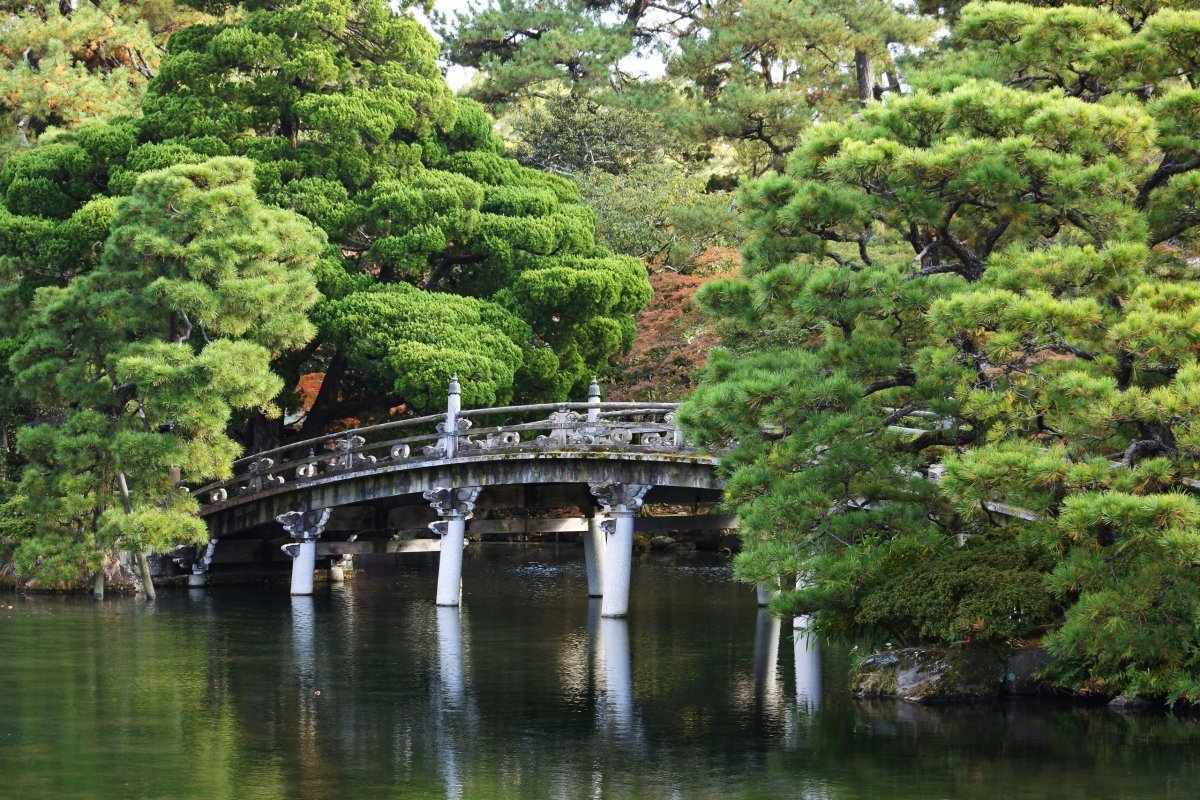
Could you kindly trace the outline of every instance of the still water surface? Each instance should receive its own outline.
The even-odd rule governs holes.
[[[849,650],[806,643],[756,609],[752,590],[730,581],[726,562],[706,555],[642,559],[635,564],[630,619],[601,620],[597,601],[587,601],[579,548],[490,546],[467,551],[462,610],[435,608],[436,563],[429,556],[369,562],[360,578],[342,588],[319,587],[315,598],[288,598],[279,587],[163,592],[157,604],[5,595],[0,617],[0,798],[773,798],[1200,798],[1200,720],[1026,703],[936,708],[853,700],[845,694]]]

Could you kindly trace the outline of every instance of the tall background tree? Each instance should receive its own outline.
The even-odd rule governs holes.
[[[820,125],[806,134],[784,173],[747,187],[746,280],[712,286],[702,296],[726,334],[729,350],[713,359],[684,417],[710,444],[739,443],[723,462],[748,545],[737,566],[747,580],[799,576],[805,588],[784,593],[777,610],[815,613],[824,631],[902,642],[996,642],[1045,632],[1065,685],[1197,701],[1196,557],[1200,552],[1190,480],[1195,473],[1194,415],[1196,335],[1190,323],[1199,286],[1191,265],[1196,155],[1197,12],[1189,5],[1094,4],[1088,7],[977,3],[965,6],[947,44],[912,80],[924,90],[866,108],[857,119]]]
[[[692,148],[710,148],[723,142],[734,146],[740,170],[755,173],[781,168],[799,133],[818,118],[834,117],[900,85],[894,54],[926,42],[933,29],[928,20],[883,0],[832,3],[821,0],[712,0],[656,3],[623,0],[619,2],[498,0],[441,20],[439,30],[446,42],[446,57],[453,63],[476,68],[482,76],[467,92],[494,109],[563,92],[591,96],[609,105],[626,105],[650,110]],[[658,62],[664,74],[646,75],[646,62]]]
[[[690,297],[698,282],[729,265],[728,251],[741,245],[735,187],[742,178],[782,169],[802,132],[819,120],[839,119],[855,112],[865,100],[900,88],[899,60],[912,48],[925,43],[934,27],[917,9],[898,10],[891,2],[830,3],[813,0],[770,2],[720,0],[658,3],[503,0],[479,4],[438,24],[448,61],[477,69],[477,78],[464,90],[500,116],[514,155],[523,162],[570,170],[586,204],[597,214],[597,233],[613,250],[648,260],[656,292],[676,298]],[[646,314],[635,355],[615,374],[617,383],[669,389],[671,398],[691,385],[686,377],[705,355],[692,344],[708,340],[705,324],[665,309]]]
[[[29,146],[49,127],[70,127],[82,122],[136,113],[147,82],[156,74],[169,34],[203,18],[201,14],[172,0],[140,0],[131,3],[114,0],[84,0],[80,2],[0,2],[4,33],[0,41],[0,109],[5,117],[0,135],[0,161],[16,148]]]

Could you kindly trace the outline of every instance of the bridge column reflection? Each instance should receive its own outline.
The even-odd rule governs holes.
[[[481,488],[476,486],[456,488],[437,487],[422,494],[443,519],[430,525],[430,529],[441,536],[436,602],[438,606],[459,606],[461,594],[461,577],[466,520],[471,516]]]
[[[634,732],[634,698],[632,682],[632,665],[628,621],[617,618],[601,618],[599,622],[604,678],[604,691],[600,717],[603,728],[607,733],[619,741],[632,741]]]
[[[291,640],[295,672],[295,685],[297,689],[297,727],[296,732],[303,764],[314,765],[320,763],[317,750],[317,681],[316,624],[314,602],[311,596],[298,595],[291,598]]]
[[[433,701],[435,705],[433,737],[436,743],[437,759],[445,786],[447,800],[460,800],[464,795],[467,778],[464,761],[471,740],[476,733],[471,722],[474,712],[471,701],[467,679],[467,654],[464,645],[463,621],[458,607],[443,606],[436,608],[436,622],[438,678],[435,683]]]
[[[606,542],[603,581],[602,617],[623,617],[628,614],[633,545],[633,515],[642,505],[644,496],[652,487],[646,484],[606,482],[591,482],[588,487],[607,513],[614,517],[613,531]]]
[[[583,538],[584,557],[589,597],[595,598],[603,596],[603,578],[605,570],[606,544],[605,538],[606,534],[603,527],[608,521],[604,513],[598,510],[588,519],[588,529]]]
[[[800,712],[812,713],[818,710],[822,699],[822,676],[820,643],[814,634],[804,629],[796,629],[794,633],[795,672],[797,707]]]
[[[775,707],[781,699],[781,688],[779,684],[777,667],[781,625],[779,618],[760,607],[757,614],[755,644],[753,660],[754,683],[758,702],[764,707]]]

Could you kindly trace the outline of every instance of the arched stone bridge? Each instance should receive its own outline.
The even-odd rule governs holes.
[[[484,496],[501,493],[511,499],[533,487],[576,487],[578,505],[598,506],[583,542],[590,594],[603,596],[602,614],[621,617],[627,612],[634,515],[644,502],[705,503],[720,499],[722,483],[716,473],[717,457],[688,447],[674,421],[675,403],[602,403],[594,381],[586,403],[559,403],[462,410],[457,379],[450,384],[446,413],[396,421],[308,440],[252,455],[234,463],[234,478],[195,489],[212,536],[207,557],[193,565],[193,583],[199,583],[219,541],[275,533],[280,524],[295,541],[283,548],[292,558],[292,594],[311,594],[317,542],[334,514],[349,508],[410,506],[427,503],[440,519],[428,526],[441,537],[437,604],[458,605],[466,521]]]

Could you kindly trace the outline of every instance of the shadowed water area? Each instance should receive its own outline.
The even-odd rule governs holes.
[[[0,798],[273,798],[1041,798],[1192,798],[1200,796],[1200,720],[1026,703],[924,708],[899,703],[855,701],[845,694],[849,649],[808,645],[756,609],[752,590],[731,581],[725,560],[701,555],[635,561],[629,620],[601,620],[598,601],[587,601],[579,548],[492,546],[467,550],[462,610],[435,608],[436,561],[430,557],[369,561],[359,579],[341,588],[318,587],[316,597],[291,599],[280,587],[163,592],[158,602],[5,596],[0,616]]]

